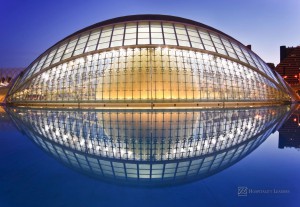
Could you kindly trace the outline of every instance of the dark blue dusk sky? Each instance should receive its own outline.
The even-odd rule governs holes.
[[[120,16],[135,14],[166,14],[178,16],[191,19],[206,24],[224,32],[240,41],[244,44],[251,44],[253,51],[257,53],[263,60],[277,64],[279,61],[279,46],[283,45],[292,46],[296,46],[300,44],[300,0],[230,0],[224,1],[208,0],[204,1],[200,0],[99,0],[92,1],[86,0],[53,0],[49,1],[43,0],[0,0],[0,68],[22,67],[26,67],[43,52],[58,41],[76,31],[92,24],[108,19]]]

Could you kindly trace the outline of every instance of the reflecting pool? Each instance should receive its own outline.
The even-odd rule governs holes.
[[[300,181],[295,175],[300,172],[300,167],[294,164],[299,162],[300,135],[300,123],[298,106],[274,106],[243,108],[197,109],[50,109],[15,107],[2,108],[0,132],[1,144],[1,178],[2,184],[0,202],[5,206],[51,206],[59,205],[88,206],[102,205],[106,206],[123,205],[115,201],[108,202],[112,195],[118,193],[126,193],[119,196],[124,205],[134,206],[138,204],[128,199],[129,193],[136,195],[136,200],[144,198],[147,206],[183,205],[186,196],[189,200],[187,204],[198,202],[198,206],[231,206],[232,202],[244,206],[266,206],[276,204],[283,206],[279,201],[287,200],[290,206],[296,206],[300,188],[294,184]],[[26,194],[39,195],[37,199],[24,201]],[[160,194],[165,196],[162,202],[151,200]],[[253,205],[258,196],[265,201],[258,205]],[[34,190],[40,188],[41,183],[45,183],[41,192],[47,193],[42,195]],[[181,196],[171,199],[170,195],[181,194]],[[288,150],[287,156],[282,154],[282,150]],[[70,194],[78,194],[77,199]],[[198,194],[190,193],[197,189]],[[263,167],[264,173],[259,172]],[[145,199],[146,194],[151,197]]]

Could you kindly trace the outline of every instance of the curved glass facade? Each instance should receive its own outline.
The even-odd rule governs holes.
[[[284,106],[273,107],[213,110],[93,110],[52,110],[17,108],[7,108],[8,112],[20,130],[27,134],[37,145],[68,166],[87,174],[101,179],[123,183],[153,185],[174,184],[203,178],[218,172],[237,162],[254,150],[274,131],[283,120],[290,107]]]
[[[129,17],[119,18],[115,21],[92,26],[82,30],[64,39],[49,49],[32,63],[18,80],[11,90],[7,100],[14,103],[24,102],[33,103],[66,103],[89,102],[100,103],[115,102],[119,103],[138,102],[156,103],[161,102],[170,102],[235,101],[290,101],[290,96],[286,88],[269,67],[254,53],[242,44],[225,34],[207,26],[184,19],[166,16],[152,16],[140,15],[134,21]]]

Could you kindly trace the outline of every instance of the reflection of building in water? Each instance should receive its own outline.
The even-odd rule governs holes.
[[[278,147],[281,148],[289,147],[300,148],[300,109],[298,106],[298,109],[294,111],[292,115],[289,118],[278,131],[279,131],[279,142]]]
[[[4,131],[9,130],[13,127],[13,128],[15,127],[11,119],[3,107],[4,106],[0,106],[0,132]]]
[[[16,108],[7,110],[20,129],[24,131],[34,142],[68,166],[98,178],[124,183],[155,185],[184,182],[209,176],[224,169],[240,160],[256,148],[270,135],[284,115],[288,110],[287,105],[261,108],[204,110],[114,110],[82,110],[78,111],[70,110],[45,110]]]

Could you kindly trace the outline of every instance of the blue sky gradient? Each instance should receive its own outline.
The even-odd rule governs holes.
[[[212,0],[208,1],[194,0],[99,0],[92,1],[78,0],[73,1],[63,0],[42,1],[38,0],[0,0],[0,68],[21,67],[26,67],[44,51],[63,38],[78,30],[98,22],[108,19],[120,16],[136,14],[162,14],[173,15],[191,19],[206,24],[224,32],[238,40],[244,44],[252,44],[252,50],[258,54],[261,58],[267,62],[279,63],[279,46],[283,45],[290,46],[295,46],[300,45],[300,0],[253,0],[249,1],[233,0],[222,1]]]

